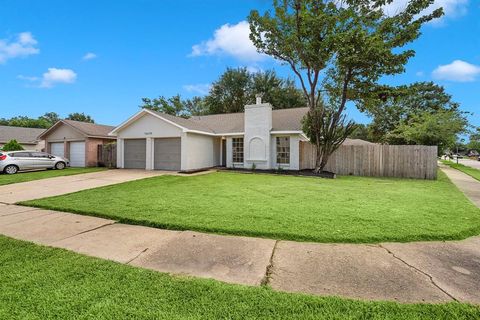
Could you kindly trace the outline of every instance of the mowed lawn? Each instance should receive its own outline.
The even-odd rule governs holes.
[[[265,287],[249,287],[227,284],[211,280],[177,277],[85,256],[59,249],[44,247],[0,236],[0,319],[192,319],[377,319],[474,319],[480,317],[480,308],[470,305],[457,303],[439,304],[401,304],[390,302],[366,302],[329,297],[317,297],[305,295],[277,292]]]
[[[322,242],[368,242],[459,239],[480,233],[480,211],[440,171],[438,181],[387,179],[356,177],[340,177],[334,180],[306,177],[218,172],[199,176],[161,176],[59,196],[25,202],[26,205],[111,218],[127,223],[139,224],[167,229],[190,230],[281,239]]]
[[[442,160],[441,162],[453,168],[463,172],[480,181],[480,170],[464,165],[460,163],[458,164],[454,162],[450,161]]]
[[[94,168],[68,168],[61,170],[44,170],[36,171],[20,172],[16,174],[11,175],[0,173],[0,185],[4,185],[43,179],[56,177],[61,176],[66,176],[87,173],[99,171],[106,170],[105,168],[92,167]]]

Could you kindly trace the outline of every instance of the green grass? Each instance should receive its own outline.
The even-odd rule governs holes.
[[[0,174],[0,185],[4,185],[16,183],[49,178],[61,176],[66,176],[94,172],[98,171],[105,170],[105,168],[92,167],[94,168],[68,168],[61,170],[44,170],[38,171],[20,172],[14,175]]]
[[[435,181],[369,178],[361,177],[341,177],[334,180],[314,178],[259,174],[219,173],[191,177],[171,176],[161,176],[54,197],[29,201],[22,204],[50,209],[110,218],[126,223],[146,225],[167,229],[190,230],[227,234],[254,236],[302,241],[367,243],[367,242],[459,239],[480,233],[480,211],[448,179],[443,173],[439,171],[439,178]]]
[[[249,287],[225,284],[217,281],[173,276],[85,256],[59,249],[44,247],[0,236],[0,319],[191,319],[396,319],[478,319],[480,315],[480,308],[471,305],[456,303],[440,304],[402,304],[390,302],[368,302],[330,297],[317,297],[299,294],[276,292],[266,287]]]
[[[469,175],[474,178],[480,181],[480,170],[458,163],[460,164],[458,164],[454,162],[445,160],[441,160],[442,163],[460,171],[464,172],[465,174]]]

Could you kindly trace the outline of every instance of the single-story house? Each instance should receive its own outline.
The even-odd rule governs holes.
[[[302,130],[302,120],[309,108],[300,108],[273,110],[270,104],[261,102],[260,97],[255,105],[246,105],[244,113],[237,113],[196,116],[187,119],[145,109],[141,110],[109,133],[117,138],[117,167],[157,170],[191,171],[218,166],[225,166],[231,168],[239,168],[276,169],[280,167],[289,170],[300,170],[300,141],[308,141]]]
[[[44,139],[46,144],[46,152],[69,159],[71,167],[89,167],[98,165],[98,145],[115,142],[115,138],[107,134],[115,128],[112,126],[95,124],[91,123],[69,120],[60,120],[38,137]]]
[[[45,129],[33,128],[18,127],[10,126],[0,126],[0,149],[5,144],[12,140],[16,140],[24,149],[29,150],[41,151],[45,148],[45,143],[43,139],[38,139],[38,136],[45,131]]]

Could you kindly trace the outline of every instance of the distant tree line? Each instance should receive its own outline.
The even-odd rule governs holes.
[[[57,113],[53,112],[49,112],[37,118],[33,118],[26,116],[18,116],[7,119],[8,118],[0,118],[0,125],[9,126],[25,127],[34,128],[49,128],[58,121],[62,119]],[[94,119],[90,116],[83,113],[74,112],[76,113],[70,113],[65,119],[85,122],[94,123]]]
[[[295,85],[294,81],[290,78],[285,79],[278,76],[275,71],[271,70],[253,73],[244,68],[228,68],[211,86],[209,93],[204,97],[197,96],[190,99],[183,99],[179,94],[169,98],[162,96],[153,99],[147,98],[142,98],[141,108],[147,108],[156,111],[178,116],[187,117],[194,115],[200,115],[243,112],[245,105],[255,103],[255,95],[259,93],[263,93],[263,101],[271,103],[275,109],[306,107],[306,101],[302,93]]]

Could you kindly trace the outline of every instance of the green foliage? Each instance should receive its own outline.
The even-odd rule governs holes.
[[[439,143],[440,149],[453,147],[458,135],[464,133],[468,125],[466,118],[467,113],[460,111],[458,103],[452,101],[451,95],[447,94],[443,87],[430,82],[421,82],[397,87],[379,86],[371,90],[369,97],[363,101],[362,110],[367,112],[374,119],[369,127],[369,131],[374,141],[383,143],[398,144],[412,144]],[[436,129],[441,126],[441,130],[422,132],[420,131]],[[415,128],[409,128],[411,123]],[[435,126],[434,120],[439,121]]]
[[[60,119],[58,114],[54,112],[50,112],[43,115],[37,118],[32,118],[25,116],[21,116],[13,117],[9,119],[3,118],[0,119],[0,125],[11,126],[23,127],[34,128],[48,128]]]
[[[398,74],[405,71],[405,65],[415,52],[410,49],[405,49],[406,45],[418,38],[422,24],[442,15],[442,10],[438,9],[427,15],[420,15],[433,1],[419,0],[410,0],[404,9],[391,16],[384,15],[383,6],[386,1],[370,0],[345,0],[341,5],[329,0],[273,0],[274,11],[261,15],[254,9],[248,17],[251,32],[250,38],[260,52],[267,54],[288,65],[299,79],[311,113],[316,108],[328,106],[329,111],[320,111],[310,117],[325,116],[323,121],[310,121],[311,126],[321,122],[331,121],[328,132],[338,130],[338,134],[330,134],[338,138],[340,133],[347,134],[345,119],[341,117],[349,100],[358,105],[367,98],[382,76]],[[310,139],[323,134],[315,130],[322,130],[322,125],[309,129]],[[317,158],[317,169],[327,161]],[[338,142],[327,142],[332,146]],[[323,155],[328,158],[328,152]]]
[[[272,104],[275,109],[306,107],[306,102],[301,92],[297,89],[293,80],[280,78],[273,70],[255,73],[250,72],[245,68],[228,68],[212,85],[209,94],[204,97],[200,97],[196,96],[190,99],[183,99],[178,94],[170,98],[162,96],[153,99],[147,98],[142,98],[141,108],[145,108],[164,113],[177,116],[186,117],[198,115],[243,112],[245,105],[254,103],[256,94],[263,93],[263,100]]]
[[[86,114],[82,112],[83,113],[74,112],[76,113],[70,113],[66,119],[67,120],[71,120],[78,121],[82,122],[95,123],[94,119],[89,115],[86,115]]]
[[[371,134],[369,128],[369,126],[364,124],[355,124],[353,132],[348,136],[349,138],[354,139],[361,139],[367,141],[371,141],[372,139]]]
[[[179,94],[178,94],[170,98],[165,98],[164,96],[160,96],[157,98],[152,99],[148,98],[142,98],[143,104],[139,107],[151,110],[176,116],[187,117],[194,115],[200,115],[205,114],[205,107],[204,100],[200,97],[195,97],[191,99],[183,100]]]
[[[12,140],[11,140],[7,143],[0,149],[3,151],[11,151],[24,150],[24,148],[17,142],[18,141],[14,139]]]
[[[440,171],[436,181],[340,176],[333,180],[307,177],[298,177],[279,175],[228,173],[222,172],[190,177],[172,176],[163,176],[140,180],[53,197],[29,201],[22,204],[49,209],[104,217],[124,223],[139,224],[165,229],[202,231],[216,233],[301,241],[332,242],[357,242],[370,243],[386,241],[404,241],[460,239],[480,233],[480,211]]]
[[[476,150],[480,152],[480,127],[477,127],[475,131],[472,132],[469,138],[469,142],[467,145],[468,148]]]
[[[480,307],[455,302],[440,304],[404,304],[393,302],[380,302],[366,301],[281,292],[262,287],[233,285],[218,281],[182,276],[175,276],[79,254],[70,251],[44,246],[0,236],[0,311],[0,318],[12,320],[37,319],[108,319],[209,320],[216,319],[249,320],[287,319],[294,320],[364,319],[429,320],[458,320],[477,319],[480,315]]]
[[[386,139],[393,144],[435,145],[438,146],[439,155],[443,153],[446,149],[451,148],[455,145],[459,133],[464,132],[467,125],[467,120],[454,110],[443,110],[432,113],[430,112],[425,112],[413,115],[409,118],[401,121],[399,125],[387,135]]]
[[[251,73],[245,68],[238,68],[236,69],[228,68],[224,74],[216,81],[212,85],[210,92],[205,98],[206,105],[210,114],[243,112],[245,105],[255,103],[255,95],[259,93],[263,94],[263,100],[272,104],[273,108],[278,109],[303,107],[307,106],[305,99],[300,91],[296,87],[292,79],[281,79],[273,70],[263,72]]]

